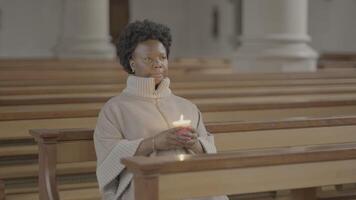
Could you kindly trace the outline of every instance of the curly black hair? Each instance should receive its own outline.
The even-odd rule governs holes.
[[[131,67],[129,62],[135,49],[139,43],[149,40],[157,40],[161,42],[165,48],[167,53],[167,57],[169,56],[170,48],[172,40],[172,35],[171,37],[170,29],[166,26],[162,24],[156,23],[149,20],[145,20],[143,21],[136,21],[128,24],[125,28],[121,33],[118,41],[116,45],[117,51],[117,55],[119,58],[121,64],[126,72],[133,74]]]

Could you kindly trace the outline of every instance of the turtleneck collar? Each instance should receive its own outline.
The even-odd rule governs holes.
[[[162,80],[157,89],[156,91],[155,86],[155,82],[154,78],[150,78],[140,77],[132,75],[129,75],[127,79],[127,85],[123,92],[126,93],[137,96],[145,97],[150,98],[160,98],[169,96],[171,93],[171,91],[169,87],[170,85],[170,79],[166,77]]]

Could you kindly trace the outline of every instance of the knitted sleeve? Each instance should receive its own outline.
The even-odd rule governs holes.
[[[133,156],[137,150],[142,139],[132,140],[128,140],[124,138],[120,128],[114,121],[116,115],[108,106],[104,106],[99,115],[94,134],[94,141],[97,158],[97,168],[96,172],[100,190],[105,198],[103,199],[108,199],[119,196],[123,193],[131,181],[133,176],[129,173],[126,173],[125,166],[121,162],[122,158]]]
[[[215,146],[214,139],[213,135],[211,133],[207,132],[206,128],[204,124],[201,112],[198,109],[198,118],[199,116],[197,127],[196,129],[199,136],[198,138],[203,147],[204,151],[209,154],[212,153],[216,153],[217,151]]]

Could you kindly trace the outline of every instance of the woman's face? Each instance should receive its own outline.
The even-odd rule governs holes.
[[[132,59],[130,61],[131,68],[133,69],[136,76],[143,77],[151,77],[155,79],[155,85],[159,84],[168,74],[168,64],[167,53],[165,48],[162,43],[157,40],[148,40],[141,43],[139,43],[133,53]]]

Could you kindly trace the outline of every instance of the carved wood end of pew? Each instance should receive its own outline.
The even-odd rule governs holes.
[[[40,199],[43,200],[59,200],[59,193],[56,179],[57,151],[57,143],[65,141],[72,141],[86,139],[92,140],[92,130],[84,129],[31,129],[30,134],[34,137],[38,144],[39,152],[39,177]]]

